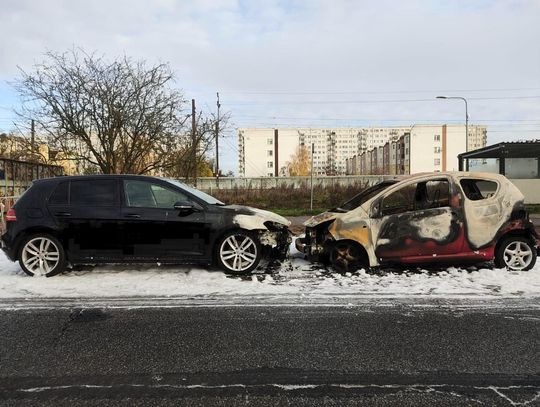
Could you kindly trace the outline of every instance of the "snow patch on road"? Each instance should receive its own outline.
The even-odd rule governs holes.
[[[516,272],[499,269],[484,268],[468,270],[457,268],[442,270],[383,271],[377,274],[372,274],[362,270],[355,273],[340,274],[311,264],[303,259],[291,244],[291,256],[273,274],[265,274],[263,269],[257,274],[245,277],[229,276],[219,271],[206,270],[199,267],[173,266],[110,265],[69,272],[50,278],[26,276],[17,263],[11,262],[0,252],[0,298],[5,299],[73,298],[142,297],[199,298],[203,297],[226,296],[239,299],[251,296],[268,295],[310,299],[322,296],[333,297],[346,296],[403,297],[468,298],[484,297],[509,298],[540,297],[540,265],[528,272]]]

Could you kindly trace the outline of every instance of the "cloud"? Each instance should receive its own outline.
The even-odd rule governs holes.
[[[540,120],[540,99],[474,100],[475,97],[540,95],[540,4],[536,1],[433,1],[415,0],[405,1],[278,1],[205,0],[193,2],[168,0],[150,1],[132,0],[77,2],[66,0],[33,1],[27,0],[4,0],[2,9],[4,35],[0,40],[0,79],[9,80],[15,76],[17,64],[27,70],[47,50],[61,51],[76,46],[113,56],[125,53],[134,57],[169,62],[178,75],[178,85],[185,89],[187,98],[196,97],[199,106],[215,108],[215,92],[220,90],[223,108],[232,112],[235,125],[239,126],[311,124],[346,125],[393,123],[392,119],[429,120],[459,120],[464,116],[463,109],[457,102],[431,100],[438,90],[459,90],[459,95],[470,97],[470,119],[503,119]],[[511,126],[489,134],[489,143],[505,139],[538,137],[539,133],[522,131],[539,127]],[[429,102],[307,104],[312,101],[431,99]],[[235,149],[226,144],[224,163],[230,168],[236,167]],[[296,95],[268,95],[249,93],[260,90],[323,93]],[[352,121],[271,119],[276,117],[357,118]],[[7,99],[5,87],[0,87],[0,103]],[[323,92],[366,92],[328,94]],[[504,91],[496,89],[529,89]]]

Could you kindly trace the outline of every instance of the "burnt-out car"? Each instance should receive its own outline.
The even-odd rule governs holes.
[[[306,222],[305,237],[296,240],[296,248],[313,261],[329,262],[339,270],[351,271],[363,267],[372,267],[388,265],[481,263],[494,260],[496,266],[517,270],[529,270],[535,265],[537,254],[538,236],[524,206],[524,195],[505,177],[497,174],[458,172],[422,174],[408,177],[401,180],[390,180],[367,189],[340,207],[313,217]]]
[[[225,204],[207,194],[178,181],[155,177],[128,175],[104,175],[64,177],[36,180],[6,215],[6,231],[2,236],[2,248],[11,260],[18,261],[26,274],[51,276],[63,271],[68,264],[132,263],[155,262],[170,264],[185,263],[208,264],[213,263],[228,272],[247,273],[256,268],[262,257],[285,258],[290,242],[289,221],[279,215],[266,211],[248,207]]]

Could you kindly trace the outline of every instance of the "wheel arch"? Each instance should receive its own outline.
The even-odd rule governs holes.
[[[328,248],[331,249],[337,245],[341,243],[344,243],[352,245],[358,249],[359,250],[362,261],[367,267],[371,267],[370,261],[368,253],[366,249],[362,244],[355,240],[351,239],[338,239],[340,240],[335,240],[330,243],[328,243],[331,247]]]
[[[498,237],[494,252],[495,254],[499,251],[500,246],[507,238],[512,237],[521,237],[529,240],[532,245],[537,246],[537,241],[534,235],[530,230],[526,229],[515,229],[507,232]]]
[[[40,234],[47,234],[52,236],[59,240],[62,245],[67,257],[68,257],[68,253],[65,240],[60,233],[56,230],[52,228],[45,226],[35,226],[26,229],[20,232],[15,239],[13,252],[19,259],[21,249],[22,247],[22,243],[28,236]]]

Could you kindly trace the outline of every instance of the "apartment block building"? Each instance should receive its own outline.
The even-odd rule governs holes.
[[[347,174],[353,175],[366,174],[380,175],[385,174],[389,175],[412,174],[421,172],[444,171],[457,171],[459,166],[458,159],[458,154],[465,151],[472,150],[472,146],[485,146],[487,141],[487,129],[482,126],[470,126],[468,141],[465,134],[464,126],[458,125],[413,125],[409,132],[395,140],[388,141],[381,147],[377,147],[350,158],[346,160]]]
[[[446,151],[457,160],[457,154],[465,151],[465,145],[457,142],[460,137],[465,141],[465,125],[413,125],[409,127],[321,128],[242,128],[238,130],[239,175],[247,177],[274,176],[272,177],[288,175],[288,167],[298,147],[304,145],[309,151],[313,145],[313,171],[315,175],[325,175],[403,173],[409,173],[417,168],[426,168],[426,156],[418,157],[420,163],[414,163],[412,167],[409,155],[412,140],[416,152],[426,146],[422,145],[416,146],[416,140],[424,138],[423,134],[442,135],[443,126],[447,135]],[[487,127],[470,125],[469,130],[469,141],[467,151],[485,146],[487,139]],[[436,157],[431,157],[434,164]]]

